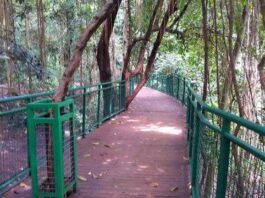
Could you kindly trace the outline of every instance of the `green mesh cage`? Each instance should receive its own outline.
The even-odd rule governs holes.
[[[27,109],[28,113],[29,150],[30,158],[30,168],[32,179],[32,189],[33,197],[41,197],[62,198],[69,193],[76,190],[77,179],[76,162],[76,137],[74,123],[74,106],[73,99],[69,99],[58,103],[54,103],[50,100],[44,100],[32,103],[29,104]]]

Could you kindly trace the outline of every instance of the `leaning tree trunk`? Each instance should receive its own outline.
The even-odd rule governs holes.
[[[78,68],[80,64],[82,56],[82,54],[87,44],[87,43],[91,37],[102,23],[111,15],[113,11],[115,11],[120,2],[120,0],[110,0],[112,1],[108,1],[102,9],[88,24],[85,30],[81,36],[80,37],[77,43],[74,51],[72,55],[69,63],[67,68],[66,68],[60,81],[60,83],[56,90],[55,94],[53,97],[54,102],[59,102],[63,100],[67,93],[69,84],[70,83],[75,72]]]
[[[97,59],[99,70],[100,79],[101,83],[110,82],[112,77],[111,70],[110,58],[109,49],[110,40],[114,25],[115,20],[119,7],[121,0],[119,0],[117,5],[112,13],[107,19],[104,24],[102,32],[99,43],[98,42],[97,53]],[[104,117],[110,115],[111,113],[110,103],[111,103],[110,97],[113,91],[111,84],[107,84],[102,86],[103,90],[103,105],[104,105],[103,109],[103,113]]]
[[[41,0],[36,0],[37,13],[38,25],[38,39],[39,51],[39,55],[42,66],[44,66],[45,74],[46,72],[46,62],[45,45],[45,23],[44,14],[43,1]]]
[[[202,8],[202,13],[203,17],[202,21],[203,25],[203,30],[204,48],[204,77],[203,88],[203,92],[202,97],[203,101],[206,101],[207,97],[207,89],[209,81],[209,66],[208,62],[209,56],[208,36],[207,18],[207,1],[205,0],[201,0]]]
[[[67,93],[69,84],[71,81],[75,72],[78,68],[80,64],[82,58],[82,54],[89,40],[103,22],[111,15],[113,11],[115,11],[118,6],[120,2],[120,0],[110,0],[112,1],[108,1],[102,9],[88,24],[85,30],[81,36],[80,37],[76,45],[76,47],[72,55],[68,66],[65,70],[55,93],[53,97],[53,101],[56,102],[60,102],[63,100]],[[52,150],[52,141],[51,136],[47,136],[47,148],[48,150]],[[51,134],[51,130],[50,128],[46,129],[48,130],[47,134]],[[50,112],[50,116],[52,116],[54,112]],[[51,175],[54,172],[52,171]]]
[[[166,29],[167,24],[171,15],[177,10],[178,1],[176,0],[171,0],[169,4],[166,12],[164,16],[158,31],[158,33],[155,41],[150,55],[148,58],[148,59],[145,71],[144,70],[144,75],[131,96],[127,96],[126,101],[126,105],[128,108],[128,106],[139,92],[143,86],[144,86],[148,79],[150,73],[153,69],[156,56],[157,53],[162,40]]]
[[[264,53],[261,58],[259,63],[258,64],[258,70],[260,78],[260,80],[263,91],[265,91],[265,53]],[[264,28],[265,28],[265,0],[259,0],[260,4],[260,12],[262,16],[262,20]]]

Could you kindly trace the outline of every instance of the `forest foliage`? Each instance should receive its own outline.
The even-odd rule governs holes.
[[[80,35],[85,32],[93,17],[100,13],[104,5],[109,2],[114,2],[117,6],[117,13],[109,10],[106,19],[90,38],[83,53],[78,69],[75,73],[70,86],[77,86],[124,78],[127,82],[133,76],[140,74],[143,80],[135,94],[142,88],[151,72],[161,72],[165,74],[170,74],[177,71],[190,79],[196,84],[204,99],[211,105],[234,113],[260,124],[264,124],[265,114],[264,100],[265,78],[264,70],[265,58],[264,42],[265,36],[265,25],[264,0],[181,0],[177,1],[171,0],[127,0],[119,1],[89,0],[61,1],[49,0],[0,0],[0,93],[1,97],[51,90],[58,86],[63,72],[68,66]],[[104,58],[108,53],[109,60],[100,58],[99,53],[105,50]],[[128,97],[128,102],[133,99]],[[109,65],[107,69],[105,65]]]

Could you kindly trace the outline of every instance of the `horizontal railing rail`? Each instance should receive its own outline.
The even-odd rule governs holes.
[[[28,136],[26,122],[27,118],[26,109],[27,104],[39,100],[53,97],[54,92],[46,92],[44,93],[37,93],[12,97],[4,98],[0,99],[0,147],[1,151],[0,156],[0,196],[9,189],[29,175],[28,144]],[[84,137],[91,131],[110,118],[125,110],[126,106],[125,95],[125,81],[122,80],[114,82],[100,83],[84,86],[69,89],[68,97],[73,98],[75,102],[76,109],[75,114],[77,137]],[[135,77],[130,80],[129,93],[132,93],[140,77]]]
[[[182,102],[187,108],[187,132],[188,150],[190,161],[192,196],[197,197],[265,197],[265,127],[225,111],[210,106],[202,101],[201,97],[197,94],[189,80],[178,74],[170,75],[155,74],[150,76],[147,86],[169,94]]]

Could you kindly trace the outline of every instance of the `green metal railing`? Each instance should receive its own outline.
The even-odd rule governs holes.
[[[158,75],[151,75],[147,85],[150,87],[166,93],[174,97],[187,107],[187,134],[188,150],[190,161],[190,166],[192,193],[192,197],[216,197],[220,198],[227,197],[265,197],[265,127],[239,117],[231,113],[223,111],[219,109],[211,107],[201,100],[201,98],[194,90],[190,82],[182,76],[176,74],[168,76]]]
[[[48,92],[46,93],[41,93],[5,98],[0,100],[0,182],[0,196],[9,189],[21,181],[29,175],[29,171],[28,136],[26,120],[27,120],[26,109],[27,104],[41,99],[50,98],[53,96],[54,92]],[[75,128],[77,133],[77,137],[83,137],[104,122],[112,117],[125,110],[125,81],[118,81],[116,82],[101,83],[88,86],[84,86],[70,89],[68,97],[73,99],[76,107],[75,114]],[[132,92],[137,82],[137,77],[131,79],[129,91]]]

